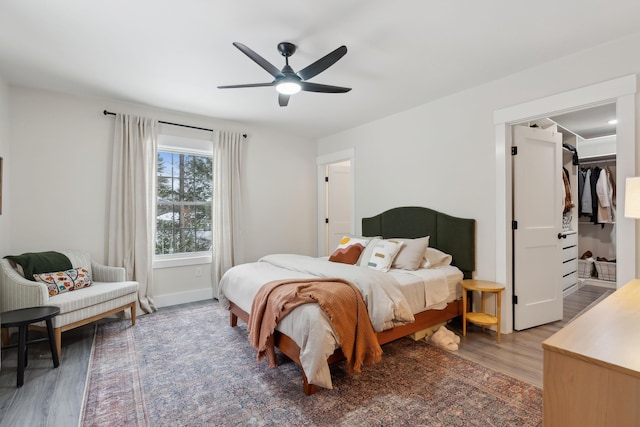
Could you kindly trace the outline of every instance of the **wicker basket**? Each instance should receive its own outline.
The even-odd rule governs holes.
[[[590,260],[585,260],[579,259],[578,262],[578,277],[581,278],[590,278],[595,275],[594,274],[594,261]]]
[[[599,280],[610,281],[616,282],[616,263],[614,262],[595,261],[594,263],[596,268],[597,274]]]

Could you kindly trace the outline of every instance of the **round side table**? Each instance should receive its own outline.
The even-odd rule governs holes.
[[[501,305],[501,296],[504,286],[494,282],[481,280],[470,279],[466,279],[461,281],[463,301],[463,336],[466,336],[466,326],[468,321],[483,327],[497,325],[497,340],[500,344]],[[467,293],[470,291],[479,291],[481,294],[481,312],[467,312],[468,308]],[[485,293],[492,293],[496,294],[496,315],[486,314],[485,305]]]
[[[2,349],[14,348],[18,347],[18,358],[17,387],[22,387],[24,380],[24,370],[28,363],[27,356],[27,345],[39,342],[49,341],[54,368],[59,367],[59,361],[54,333],[51,319],[60,313],[60,308],[55,306],[41,306],[14,310],[0,313],[0,328],[18,327],[19,333],[18,344],[3,346]],[[43,338],[27,341],[28,325],[42,321],[46,321],[48,338]]]

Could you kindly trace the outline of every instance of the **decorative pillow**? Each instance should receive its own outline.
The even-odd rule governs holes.
[[[363,251],[358,260],[357,265],[360,266],[367,266],[376,245],[382,240],[382,236],[377,236],[369,238],[371,239]]]
[[[426,251],[426,258],[422,265],[422,268],[434,268],[451,265],[452,260],[452,256],[437,249],[429,247]]]
[[[49,292],[49,296],[54,296],[58,294],[90,286],[92,283],[91,277],[87,269],[80,267],[81,268],[70,269],[65,271],[48,273],[34,274],[33,276],[35,281],[44,283],[47,285]]]
[[[404,243],[393,262],[392,267],[393,268],[408,270],[415,270],[421,267],[422,264],[425,259],[430,236],[413,239],[395,239],[403,242]]]
[[[363,250],[369,242],[369,239],[348,236],[344,236],[336,249],[329,258],[329,261],[354,265],[358,260]]]
[[[395,258],[403,245],[402,241],[390,239],[388,240],[382,240],[376,244],[368,263],[368,266],[377,270],[388,272]]]

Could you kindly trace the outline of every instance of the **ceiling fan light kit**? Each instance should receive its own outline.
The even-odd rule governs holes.
[[[343,45],[296,73],[289,65],[288,58],[296,52],[296,46],[288,42],[282,42],[277,45],[278,50],[285,59],[285,66],[280,70],[254,51],[238,41],[232,44],[275,78],[272,82],[234,85],[218,86],[219,89],[238,88],[261,87],[275,86],[279,94],[278,99],[279,105],[283,107],[288,105],[290,96],[301,91],[325,93],[347,93],[351,88],[307,82],[307,80],[326,70],[347,53],[347,48]]]
[[[276,90],[281,94],[288,95],[292,95],[300,92],[301,88],[300,83],[293,81],[285,81],[283,80],[276,85]]]

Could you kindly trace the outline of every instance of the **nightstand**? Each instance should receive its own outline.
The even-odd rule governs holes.
[[[501,303],[501,296],[504,286],[494,282],[481,280],[470,279],[466,279],[461,281],[463,300],[463,336],[466,336],[466,326],[468,321],[483,327],[497,325],[497,340],[500,344]],[[468,307],[467,294],[470,291],[479,291],[481,295],[481,312],[467,312]],[[485,308],[485,293],[492,293],[496,294],[496,315],[487,314]]]

